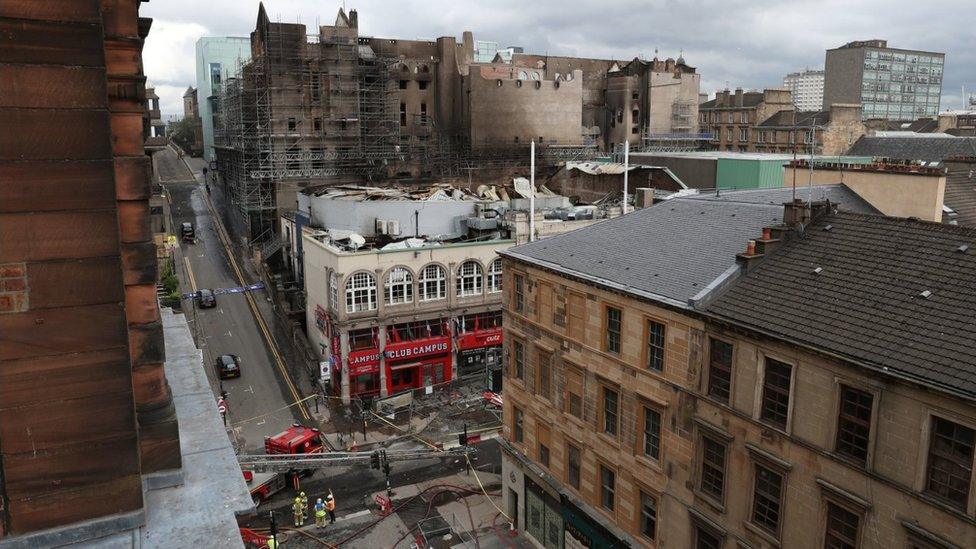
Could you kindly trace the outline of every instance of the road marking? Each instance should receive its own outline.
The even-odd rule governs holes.
[[[258,426],[266,424],[266,420],[261,420],[261,421],[256,423],[255,425]]]
[[[183,258],[188,275],[191,286],[191,291],[196,292],[197,290],[195,280],[190,263],[186,256],[183,256]]]
[[[254,391],[252,386],[250,384],[247,390],[246,388],[244,391],[249,393],[254,394]]]
[[[287,370],[283,359],[278,349],[277,345],[257,307],[256,301],[250,292],[244,292],[244,296],[250,307],[251,311],[268,346],[271,351],[277,367],[286,385],[297,404],[303,418],[307,421],[312,417]],[[247,283],[233,253],[221,221],[208,195],[204,195],[204,200],[212,217],[215,231],[224,248],[231,266],[237,277],[241,286],[246,286]]]
[[[221,308],[219,308],[219,311],[222,316],[224,313],[223,309]]]
[[[233,337],[231,331],[228,331],[227,333],[228,337]]]

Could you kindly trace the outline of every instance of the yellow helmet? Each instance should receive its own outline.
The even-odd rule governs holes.
[[[295,502],[298,503],[300,503],[301,499],[299,496],[296,496],[295,498]]]
[[[303,492],[300,492],[300,496],[301,498],[305,498],[306,496],[307,495]]]

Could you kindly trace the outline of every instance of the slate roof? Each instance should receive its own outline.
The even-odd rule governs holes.
[[[829,111],[796,111],[789,110],[785,111],[779,111],[762,122],[757,126],[762,128],[783,127],[801,127],[822,126],[828,124],[830,118]]]
[[[889,137],[862,136],[850,149],[847,154],[857,156],[883,157],[902,160],[913,160],[938,162],[950,156],[976,156],[976,138],[962,137]]]
[[[798,186],[796,190],[796,197],[802,200],[808,200],[812,194],[812,201],[828,200],[842,211],[881,215],[882,213],[844,184],[831,185]],[[690,195],[683,198],[691,200],[718,200],[728,202],[742,202],[782,206],[793,199],[793,189],[789,187],[750,189],[736,190],[721,190],[717,192],[702,192],[696,195]]]
[[[723,109],[748,108],[757,106],[764,101],[764,92],[743,92],[743,106],[735,105],[735,98],[734,93],[730,95],[728,103],[720,101],[718,97],[705,102],[699,105],[699,110],[706,109]]]
[[[797,344],[832,353],[862,365],[933,386],[969,398],[976,398],[976,292],[973,287],[976,270],[976,229],[922,221],[842,212],[825,216],[807,227],[803,236],[780,247],[728,287],[705,308],[709,314]],[[971,247],[966,253],[956,250],[964,244]],[[928,298],[921,295],[925,290],[932,293]]]
[[[959,225],[976,227],[976,163],[963,163],[957,164],[953,163],[949,165],[944,196],[944,205],[952,209],[953,214],[943,214],[943,222],[954,222]]]
[[[760,235],[763,227],[782,223],[783,205],[701,200],[680,198],[661,202],[653,206],[576,230],[508,249],[500,254],[583,278],[604,286],[683,307],[688,307],[688,301],[735,264],[735,254],[744,250],[748,241]]]

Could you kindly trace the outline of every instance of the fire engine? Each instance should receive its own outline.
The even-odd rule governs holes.
[[[322,454],[325,450],[320,430],[295,423],[284,431],[273,436],[265,437],[265,451],[267,455],[285,455]],[[283,472],[254,472],[247,470],[242,471],[255,505],[259,504],[288,486],[289,482],[297,486],[297,477],[310,474],[312,469]]]

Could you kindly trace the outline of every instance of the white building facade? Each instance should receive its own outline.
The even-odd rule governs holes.
[[[807,70],[791,73],[784,77],[784,87],[790,90],[794,104],[799,111],[818,111],[822,109],[824,84],[824,70]]]

